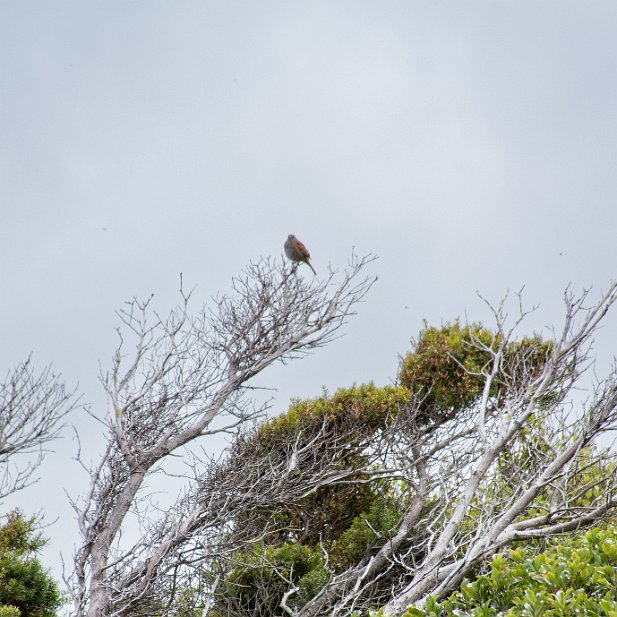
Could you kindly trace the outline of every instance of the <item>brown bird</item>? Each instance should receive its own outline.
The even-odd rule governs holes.
[[[284,244],[285,255],[292,261],[297,262],[304,262],[309,266],[316,276],[316,272],[309,260],[310,258],[310,254],[305,245],[292,234],[290,234]]]

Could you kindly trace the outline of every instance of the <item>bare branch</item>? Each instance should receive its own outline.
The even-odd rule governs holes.
[[[9,494],[22,489],[36,481],[34,473],[43,460],[44,448],[49,442],[57,438],[62,428],[62,419],[76,407],[75,391],[69,392],[49,366],[37,374],[29,359],[9,371],[5,380],[0,386],[0,500]],[[22,465],[16,462],[21,458],[27,459]]]

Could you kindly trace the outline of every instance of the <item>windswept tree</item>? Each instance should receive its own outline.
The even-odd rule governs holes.
[[[117,615],[154,614],[168,610],[157,599],[166,596],[171,603],[177,596],[177,573],[191,571],[188,546],[198,544],[208,560],[229,559],[236,548],[224,532],[246,511],[270,503],[276,487],[245,486],[244,477],[252,477],[252,470],[245,470],[239,458],[233,479],[213,461],[201,460],[187,446],[196,444],[204,447],[211,436],[239,432],[263,413],[264,407],[254,406],[249,396],[254,378],[270,365],[300,357],[332,340],[374,281],[363,274],[371,258],[352,258],[349,268],[340,276],[332,272],[325,280],[308,283],[292,269],[268,258],[252,264],[233,283],[232,291],[192,314],[190,294],[183,293],[180,307],[161,317],[148,302],[132,301],[121,312],[120,343],[109,371],[101,376],[113,412],[102,420],[108,439],[100,460],[90,470],[90,486],[83,497],[74,501],[81,533],[81,544],[77,552],[71,587],[75,615],[94,617]],[[183,456],[193,471],[176,502],[162,514],[148,500],[155,491],[148,482],[158,472],[165,472],[176,457]],[[138,530],[131,528],[131,543],[122,539],[133,516],[138,521]]]
[[[34,369],[30,359],[9,370],[5,379],[0,385],[0,501],[8,495],[22,489],[36,481],[35,472],[43,460],[45,446],[59,435],[64,417],[74,409],[74,392],[68,391],[58,375],[54,374],[49,367],[39,372]]]
[[[142,605],[142,614],[173,614],[193,602],[194,614],[241,617],[284,615],[299,617],[364,615],[380,609],[383,615],[402,616],[413,604],[421,608],[428,598],[445,598],[496,553],[512,544],[552,537],[591,526],[614,513],[617,503],[616,455],[607,438],[617,427],[617,374],[614,369],[596,383],[587,399],[581,397],[580,388],[591,383],[591,343],[603,318],[617,299],[615,284],[594,303],[586,292],[578,297],[566,292],[564,325],[547,339],[517,334],[528,312],[509,318],[504,303],[494,308],[494,325],[450,323],[440,328],[426,327],[401,365],[398,384],[382,388],[370,385],[338,391],[334,396],[296,402],[287,413],[240,434],[230,448],[228,457],[204,470],[199,480],[202,495],[215,496],[223,515],[171,556],[157,596]],[[181,588],[181,605],[169,599]]]
[[[197,313],[189,312],[190,297],[183,294],[181,306],[162,319],[147,302],[131,301],[121,313],[120,344],[109,372],[102,375],[112,411],[103,421],[108,439],[101,459],[91,470],[88,494],[74,503],[82,536],[71,584],[75,615],[92,617],[158,615],[225,617],[303,617],[363,615],[373,611],[399,617],[412,607],[445,598],[498,552],[512,544],[546,538],[589,527],[613,514],[617,505],[616,453],[603,438],[617,428],[617,372],[598,380],[587,400],[580,397],[580,387],[590,384],[591,343],[603,318],[617,299],[617,284],[595,301],[566,292],[564,325],[547,338],[520,335],[527,311],[508,317],[504,302],[493,309],[493,325],[451,323],[439,328],[426,327],[401,364],[397,383],[388,387],[356,386],[310,401],[296,401],[286,414],[267,420],[248,398],[256,376],[274,362],[294,359],[331,340],[373,283],[362,274],[368,260],[354,260],[342,278],[309,283],[276,262],[264,260],[250,266],[233,284],[233,291]],[[179,456],[190,470],[177,500],[163,511],[157,507],[152,486],[156,472],[169,473]],[[230,435],[229,445],[219,456],[207,455],[207,438],[224,433]]]

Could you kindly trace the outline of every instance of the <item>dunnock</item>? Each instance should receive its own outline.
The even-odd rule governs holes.
[[[316,276],[316,272],[309,260],[310,258],[310,254],[305,245],[292,234],[290,234],[284,244],[285,255],[292,261],[297,262],[304,262],[309,266]]]

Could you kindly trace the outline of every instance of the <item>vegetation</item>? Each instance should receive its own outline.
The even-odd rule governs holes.
[[[462,615],[473,617],[486,617],[497,615],[508,617],[595,617],[602,615],[613,617],[617,616],[617,529],[609,527],[591,529],[586,533],[563,539],[552,540],[544,551],[538,552],[537,546],[523,546],[510,549],[494,557],[487,572],[471,580],[465,580],[458,591],[442,602],[429,598],[423,608],[412,607],[404,613],[404,617],[452,617]]]
[[[253,406],[254,378],[271,365],[304,355],[332,341],[374,282],[362,273],[372,258],[353,258],[346,272],[308,282],[269,258],[255,262],[233,281],[232,290],[195,314],[189,312],[190,295],[180,290],[182,302],[166,316],[135,298],[120,313],[119,343],[103,381],[111,412],[102,420],[107,442],[100,459],[89,468],[89,485],[74,502],[81,538],[74,557],[70,591],[74,617],[224,617],[364,617],[373,613],[386,617],[514,614],[535,615],[617,615],[615,608],[615,534],[601,525],[617,511],[617,452],[601,445],[617,428],[617,374],[614,370],[596,383],[583,404],[579,393],[593,364],[591,341],[605,315],[617,299],[617,283],[596,301],[566,293],[564,322],[552,339],[517,334],[526,312],[510,317],[503,303],[493,309],[494,325],[449,323],[437,328],[426,325],[401,363],[394,386],[358,385],[310,400],[295,400],[286,413],[263,422],[265,407]],[[0,497],[28,485],[34,467],[14,467],[15,456],[54,438],[72,399],[50,374],[37,380],[25,365],[9,376],[0,396],[1,467],[5,469]],[[43,541],[31,521],[14,512],[0,532],[0,617],[51,617],[61,601],[57,589],[34,555]],[[156,504],[154,474],[172,473],[182,485],[175,500],[162,509]],[[223,454],[209,457],[207,440],[215,435],[232,436]],[[188,474],[176,474],[176,456],[186,461]]]
[[[43,567],[36,556],[37,551],[47,542],[38,531],[35,518],[25,519],[23,514],[17,510],[7,515],[5,523],[0,529],[0,617],[53,617],[62,602],[61,595],[55,582]]]
[[[321,484],[299,499],[277,501],[271,508],[239,514],[235,527],[261,540],[249,550],[237,550],[226,563],[218,563],[206,578],[207,583],[216,588],[213,615],[274,615],[280,605],[297,615],[336,578],[355,568],[368,568],[373,558],[395,541],[401,562],[391,562],[366,590],[376,609],[395,583],[408,577],[402,562],[420,562],[427,557],[434,533],[431,527],[442,528],[455,510],[436,489],[427,497],[416,519],[425,523],[407,531],[404,540],[399,542],[401,524],[412,503],[415,490],[399,477],[371,473],[391,466],[393,451],[383,447],[384,440],[409,438],[410,447],[460,417],[462,422],[484,402],[487,418],[503,411],[509,397],[527,387],[546,369],[555,348],[554,341],[543,341],[538,335],[504,342],[504,335],[477,324],[464,326],[455,321],[440,328],[425,327],[411,352],[401,360],[398,385],[381,387],[370,384],[339,390],[333,396],[294,402],[287,413],[265,423],[236,442],[232,455],[250,468],[253,460],[288,461],[310,444],[310,458],[295,457],[293,473],[301,477],[317,460],[335,470],[358,471],[363,482]],[[537,397],[533,413],[495,460],[494,472],[488,476],[469,506],[468,514],[460,519],[457,557],[463,558],[483,516],[497,516],[501,502],[511,502],[526,483],[530,484],[557,444],[548,445],[552,435],[550,412],[560,402],[559,388],[545,388]],[[610,470],[582,448],[578,481],[579,503],[597,504],[604,476]],[[482,596],[482,611],[493,601],[501,608],[509,602],[479,578],[476,583],[465,582],[460,593],[465,600]],[[500,555],[493,560],[494,578],[499,570],[514,599],[524,581],[523,570],[503,570],[510,562]],[[459,615],[466,608],[453,599],[439,606],[434,598],[428,598],[425,609],[410,609],[409,615]],[[517,520],[543,516],[551,510],[551,495],[540,491]],[[508,558],[527,567],[526,554],[516,548]],[[493,370],[496,353],[502,359],[499,372]],[[539,599],[531,610],[546,606]],[[497,377],[486,384],[492,371]],[[571,552],[560,559],[575,558]],[[547,556],[546,569],[553,563]]]

